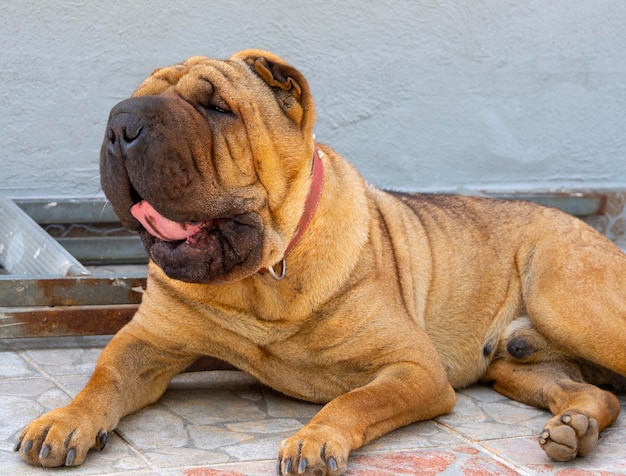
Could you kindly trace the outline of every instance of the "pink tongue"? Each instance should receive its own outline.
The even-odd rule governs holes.
[[[150,234],[164,241],[177,241],[187,239],[199,231],[202,227],[203,223],[192,224],[175,222],[166,218],[157,212],[148,202],[144,200],[134,205],[130,210],[132,214],[145,228]]]

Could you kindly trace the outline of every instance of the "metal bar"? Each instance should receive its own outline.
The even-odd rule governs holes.
[[[148,262],[148,257],[142,242],[139,236],[129,236],[125,237],[99,237],[77,238],[58,238],[57,241],[73,256],[84,264],[99,263],[123,263],[144,264]]]
[[[559,193],[555,192],[553,193],[487,193],[488,197],[512,200],[524,200],[559,209],[572,215],[580,217],[603,214],[606,203],[606,194],[590,193],[567,192]]]
[[[35,221],[40,224],[69,223],[116,223],[120,221],[107,200],[103,198],[63,198],[59,199],[16,199],[13,201]]]
[[[12,201],[0,196],[0,263],[10,274],[19,275],[31,275],[52,274],[61,276],[74,275],[86,275],[90,274],[85,268]]]
[[[115,333],[124,325],[129,322],[136,311],[137,305],[131,305],[101,306],[80,306],[37,308],[0,308],[0,338],[47,337],[89,335],[111,335]]]
[[[146,283],[146,277],[110,277],[106,278],[88,277],[64,278],[24,278],[12,276],[7,277],[3,276],[0,280],[0,307],[54,306],[136,304],[140,302]]]

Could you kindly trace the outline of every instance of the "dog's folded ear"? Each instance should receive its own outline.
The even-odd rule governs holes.
[[[279,88],[285,91],[290,91],[296,100],[300,100],[302,93],[302,88],[293,77],[300,74],[292,67],[287,65],[274,62],[265,57],[257,57],[253,64],[257,72],[270,86]]]
[[[244,60],[274,91],[278,102],[287,115],[295,122],[301,125],[303,130],[312,129],[314,117],[313,103],[307,81],[299,71],[276,55],[262,50],[244,50],[232,56]]]

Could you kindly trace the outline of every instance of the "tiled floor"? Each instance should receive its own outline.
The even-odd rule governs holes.
[[[123,420],[104,451],[92,454],[82,467],[71,469],[45,470],[28,466],[12,450],[18,434],[26,423],[49,409],[65,404],[86,382],[96,359],[107,338],[81,338],[0,340],[0,475],[126,474],[180,476],[274,475],[275,458],[279,441],[294,432],[318,410],[320,406],[292,400],[264,387],[243,373],[219,371],[185,374],[176,378],[160,402]],[[570,476],[626,474],[626,417],[621,417],[613,427],[606,431],[593,454],[570,463],[556,464],[550,461],[539,448],[536,438],[548,417],[547,413],[510,401],[488,388],[476,386],[461,392],[454,412],[437,420],[412,425],[394,432],[364,447],[352,456],[348,476],[413,475],[504,475],[525,474]],[[626,406],[626,398],[622,397],[622,407]]]

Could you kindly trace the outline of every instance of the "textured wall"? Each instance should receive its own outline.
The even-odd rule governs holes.
[[[626,3],[622,0],[419,0],[378,2],[372,0],[287,2],[283,0],[245,1],[92,2],[22,0],[2,3],[0,38],[0,135],[0,192],[12,197],[45,196],[92,196],[100,193],[97,175],[99,149],[109,108],[128,95],[152,69],[198,54],[223,58],[242,48],[259,47],[273,50],[301,69],[309,79],[318,104],[317,139],[327,142],[356,164],[370,181],[392,188],[418,190],[453,190],[459,187],[507,190],[524,189],[626,187]]]

